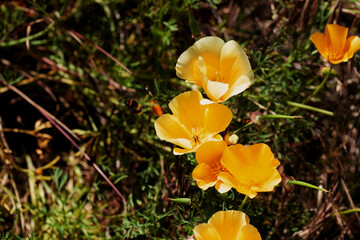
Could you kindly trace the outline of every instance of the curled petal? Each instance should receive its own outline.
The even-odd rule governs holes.
[[[326,44],[325,35],[322,33],[318,32],[313,34],[312,34],[310,38],[313,43],[318,50],[321,55],[326,59],[328,59],[328,57],[326,49]]]
[[[155,121],[155,128],[157,136],[161,139],[164,140],[168,141],[176,145],[180,146],[184,148],[192,148],[192,146],[190,142],[187,138],[191,137],[190,136],[190,135],[186,128],[179,121],[176,117],[169,114],[164,114]]]
[[[360,38],[356,36],[352,36],[348,38],[345,45],[345,49],[348,58],[352,58],[355,52],[359,50],[360,48]]]

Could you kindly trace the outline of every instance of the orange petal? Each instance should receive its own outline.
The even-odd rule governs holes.
[[[253,225],[249,224],[243,227],[242,227],[239,235],[237,239],[250,240],[261,240],[261,236],[257,229]]]
[[[227,106],[220,104],[210,104],[208,105],[203,105],[206,106],[206,107],[204,119],[204,129],[209,132],[212,133],[217,133],[223,131],[227,128],[231,121],[233,116],[231,111]]]
[[[326,45],[328,49],[331,49],[339,54],[344,54],[344,49],[347,37],[348,29],[348,28],[335,24],[327,24],[325,28],[325,33]]]
[[[328,59],[327,51],[326,50],[326,46],[325,35],[322,33],[318,32],[313,34],[312,34],[310,38],[313,43],[318,50],[321,55],[326,59]]]
[[[206,142],[199,147],[196,152],[196,159],[198,163],[198,164],[203,163],[210,164],[218,162],[220,162],[221,157],[224,150],[227,146],[226,142],[222,141],[217,142],[213,141],[208,141],[210,142]]]
[[[347,54],[347,56],[349,59],[353,57],[354,53],[360,49],[360,38],[356,36],[352,36],[348,38],[345,45],[345,51]]]
[[[169,107],[175,116],[177,116],[182,124],[188,129],[191,130],[191,128],[202,127],[204,119],[203,119],[205,107],[200,104],[202,97],[201,93],[197,91],[189,91],[178,95],[169,103]]]
[[[195,180],[197,181],[197,184],[201,189],[205,190],[210,187],[214,186],[217,180],[217,176],[215,175],[216,171],[212,166],[204,163],[199,163],[201,164],[197,165],[193,171],[192,175]]]
[[[165,140],[182,147],[190,149],[193,147],[188,139],[190,139],[190,135],[186,128],[183,126],[175,116],[168,114],[164,114],[155,121],[155,127],[156,133],[159,138],[163,140]]]
[[[244,213],[240,211],[229,210],[227,211],[220,211],[216,213],[209,219],[208,224],[214,227],[221,237],[221,239],[240,239],[236,237],[239,235],[239,234],[242,227],[248,224],[249,224],[249,220],[248,216]]]
[[[197,225],[194,229],[193,229],[195,237],[196,240],[222,240],[222,239],[219,234],[214,227],[208,224],[205,223]]]
[[[261,143],[245,147],[239,144],[226,148],[221,159],[221,162],[226,169],[233,175],[236,181],[229,179],[235,184],[235,188],[241,193],[248,195],[251,198],[255,197],[257,192],[271,191],[281,180],[281,178],[276,168],[280,164],[278,160],[276,160],[270,148],[265,144]]]

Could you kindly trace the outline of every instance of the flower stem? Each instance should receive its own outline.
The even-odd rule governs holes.
[[[296,107],[290,112],[293,112],[299,108],[300,108],[313,111],[322,113],[330,116],[334,116],[334,113],[330,111],[325,110],[320,108],[318,108],[311,106],[300,103],[293,102],[291,101],[287,101],[287,104],[291,106],[292,106]]]
[[[302,103],[305,104],[307,102],[314,96],[318,93],[327,81],[329,77],[331,74],[332,69],[332,65],[331,65],[329,70],[327,74],[324,78],[322,82],[317,87],[312,94],[307,97]]]
[[[246,195],[241,204],[239,208],[242,212],[244,206],[248,199],[248,196]]]
[[[272,115],[265,115],[260,117],[260,120],[265,119],[297,119],[302,118],[301,116],[297,116],[281,115],[274,114]]]
[[[302,181],[292,180],[286,181],[287,184],[291,184],[298,185],[306,187],[311,188],[318,190],[321,190],[323,192],[328,193],[329,191],[323,188],[319,187],[316,186]]]
[[[342,211],[337,212],[341,215],[344,214],[353,213],[360,212],[360,208],[355,208],[357,209],[350,209]]]

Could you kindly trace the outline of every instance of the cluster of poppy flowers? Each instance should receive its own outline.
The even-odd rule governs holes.
[[[221,103],[245,90],[253,83],[254,77],[247,55],[238,43],[232,40],[225,43],[222,39],[215,37],[205,37],[197,41],[180,56],[175,67],[177,76],[202,88],[209,99],[204,99],[200,91],[189,91],[176,96],[168,105],[173,114],[164,114],[155,121],[155,129],[158,137],[179,146],[172,149],[175,156],[196,151],[195,157],[198,164],[193,171],[192,175],[199,188],[205,190],[214,186],[220,193],[224,193],[233,188],[250,198],[254,198],[258,192],[268,192],[273,190],[275,186],[281,182],[281,177],[277,169],[280,163],[274,156],[269,146],[263,143],[246,146],[235,144],[228,146],[219,133],[225,131],[233,117],[231,110]],[[210,219],[207,224],[200,224],[194,228],[195,239],[262,239],[256,228],[249,224],[249,219],[243,211],[218,211]],[[348,29],[334,24],[328,24],[325,35],[318,33],[313,34],[311,38],[321,55],[332,63],[346,62],[360,47],[360,40],[357,36],[346,39]]]

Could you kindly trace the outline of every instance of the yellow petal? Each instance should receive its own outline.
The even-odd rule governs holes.
[[[218,233],[214,227],[208,224],[205,223],[197,225],[194,229],[193,229],[195,237],[196,240],[223,240]]]
[[[213,166],[203,163],[198,164],[193,171],[192,175],[195,180],[197,181],[197,185],[202,189],[205,190],[210,187],[214,186],[217,180],[217,176],[214,174],[216,170],[211,167]]]
[[[193,147],[192,146],[189,140],[190,136],[188,131],[187,130],[179,121],[175,116],[168,114],[164,114],[155,121],[155,127],[156,133],[159,138],[170,142],[181,147],[190,149]]]
[[[253,72],[248,58],[245,52],[242,48],[237,42],[231,40],[226,42],[222,49],[220,59],[220,66],[221,78],[231,85],[238,79],[243,75],[248,76],[252,82],[253,78]]]
[[[356,36],[352,36],[348,38],[346,42],[344,51],[346,52],[347,56],[349,59],[353,57],[354,53],[360,49],[360,38]]]
[[[241,230],[239,235],[237,239],[242,240],[261,240],[261,236],[257,229],[253,225],[249,224],[241,228]]]
[[[227,146],[226,142],[222,141],[217,142],[213,141],[208,141],[210,142],[206,142],[199,147],[196,152],[196,160],[199,164],[204,163],[209,164],[213,164],[217,162],[220,162],[221,157],[224,150]]]
[[[219,104],[208,104],[210,105],[205,105],[206,107],[204,119],[204,129],[211,133],[217,133],[223,131],[227,128],[231,121],[233,116],[231,111],[227,106]]]
[[[279,161],[275,159],[271,149],[265,144],[261,143],[245,147],[239,144],[231,146],[225,149],[221,161],[223,165],[234,177],[239,182],[229,179],[235,184],[235,188],[241,193],[248,195],[251,198],[255,197],[257,192],[271,191],[281,180],[281,178],[276,168],[279,164]]]
[[[248,216],[244,213],[240,211],[229,210],[227,211],[220,211],[216,213],[209,219],[208,224],[214,227],[221,237],[221,239],[232,240],[236,240],[239,235],[241,228],[246,225],[249,224],[249,220]]]
[[[206,78],[203,82],[203,88],[207,96],[212,100],[216,102],[218,102],[221,97],[227,92],[229,88],[229,84],[220,82],[212,81]]]
[[[344,52],[343,52],[347,38],[348,28],[335,24],[327,24],[325,28],[325,33],[326,45],[328,49],[331,49],[339,54],[344,54]]]
[[[252,83],[253,81],[253,76],[251,80],[248,76],[245,75],[243,75],[233,83],[227,93],[222,96],[221,100],[224,101],[231,97],[240,93],[247,89]]]
[[[175,69],[178,77],[194,83],[201,86],[201,76],[199,70],[198,63],[198,57],[200,56],[205,59],[206,65],[213,66],[218,65],[221,49],[225,42],[221,38],[215,37],[205,37],[193,43],[195,44],[185,51],[185,52],[181,54],[177,62]],[[213,69],[209,69],[210,73]]]
[[[176,155],[182,155],[186,153],[188,153],[195,152],[196,150],[196,148],[182,149],[178,148],[174,148],[173,150],[173,154]]]
[[[217,181],[215,185],[215,187],[218,192],[222,194],[223,193],[225,193],[229,191],[230,189],[231,191],[232,186],[230,186],[226,184],[221,181]]]
[[[177,96],[169,103],[169,107],[175,116],[179,118],[180,122],[188,129],[191,130],[191,128],[202,127],[204,119],[203,119],[205,107],[200,104],[202,97],[201,93],[197,91],[189,91],[181,94]]]
[[[326,46],[325,35],[323,33],[317,32],[313,34],[312,34],[310,38],[313,43],[318,50],[321,55],[326,59],[328,59],[327,51],[326,50]]]

